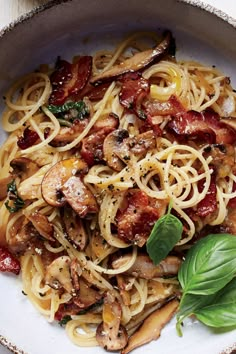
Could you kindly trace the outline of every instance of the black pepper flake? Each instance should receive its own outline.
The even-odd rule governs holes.
[[[121,177],[120,180],[122,182],[124,182],[124,177]]]
[[[39,292],[40,297],[43,297],[47,294],[44,293]]]
[[[114,190],[114,185],[113,184],[110,184],[109,183],[108,188],[110,191]]]
[[[26,294],[22,289],[22,294],[25,296],[27,296],[27,292]]]
[[[126,155],[122,158],[126,161],[130,160],[130,156]]]

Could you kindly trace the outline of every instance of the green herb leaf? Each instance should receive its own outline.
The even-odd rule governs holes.
[[[67,315],[63,317],[59,322],[59,323],[61,326],[65,326],[70,320],[72,320],[71,316],[69,315]]]
[[[16,185],[15,180],[13,180],[7,185],[8,199],[5,203],[5,205],[7,209],[10,213],[14,213],[18,211],[24,207],[25,203],[24,201],[18,194]]]
[[[170,213],[171,209],[171,204],[168,209],[168,213],[157,220],[147,241],[146,248],[147,246],[147,251],[150,257],[155,265],[159,264],[169,253],[180,239],[183,231],[183,226],[180,220],[176,217]]]
[[[87,106],[84,102],[85,101],[79,101],[77,102],[68,102],[60,106],[55,105],[51,105],[47,106],[48,110],[54,114],[63,114],[61,118],[69,121],[72,121],[76,119],[82,120],[87,116],[89,115],[89,110]]]
[[[189,316],[195,313],[195,311],[210,304],[215,300],[216,296],[215,294],[209,295],[197,295],[187,294],[182,296],[178,312],[176,317],[177,321],[176,328],[179,335],[182,336],[181,325],[184,319]]]
[[[200,309],[199,308],[194,311],[195,314],[198,319],[205,324],[212,327],[218,327],[220,328],[225,327],[236,326],[236,277],[231,282],[226,285],[221,291],[219,291],[213,303]]]
[[[236,237],[229,234],[212,234],[197,242],[188,252],[185,260],[182,264],[178,274],[178,278],[185,294],[207,295],[214,294],[225,286],[228,282],[232,280],[235,274],[236,266]]]

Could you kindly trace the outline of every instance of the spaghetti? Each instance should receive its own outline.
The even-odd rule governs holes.
[[[1,178],[0,183],[0,213],[1,245],[7,247],[20,261],[24,292],[37,309],[51,321],[57,320],[66,326],[66,333],[77,346],[100,345],[109,350],[119,350],[125,354],[140,345],[145,321],[155,321],[162,312],[166,323],[177,310],[180,291],[176,276],[184,253],[199,237],[204,237],[210,230],[234,232],[233,222],[236,196],[235,151],[236,132],[234,126],[236,94],[227,78],[215,69],[192,62],[177,62],[171,51],[172,36],[168,31],[162,40],[155,33],[138,33],[125,40],[113,51],[101,51],[92,56],[75,57],[72,64],[59,59],[54,69],[44,65],[38,71],[27,75],[17,81],[6,94],[6,107],[2,119],[3,129],[10,134],[0,151]],[[146,253],[146,242],[156,221],[166,213],[171,201],[172,211],[184,225],[182,238],[166,258],[156,267]],[[158,44],[153,49],[146,45],[151,41]],[[157,337],[151,336],[143,339],[145,343]]]

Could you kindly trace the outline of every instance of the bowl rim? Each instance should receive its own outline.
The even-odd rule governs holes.
[[[39,14],[61,4],[66,3],[72,2],[74,0],[49,0],[47,3],[36,6],[35,8],[18,17],[0,30],[0,41],[9,33],[13,31],[20,25],[30,20]],[[236,29],[236,19],[227,14],[223,11],[209,4],[204,3],[200,0],[175,0],[179,3],[183,3],[191,7],[195,7],[204,12],[212,16],[216,16],[218,19],[223,21],[232,27],[232,28]],[[0,336],[0,345],[6,348],[14,354],[28,354],[20,349],[7,338],[1,335]],[[236,343],[222,351],[220,354],[231,354],[235,353],[236,349]]]
[[[26,22],[38,14],[43,12],[49,9],[64,3],[68,3],[74,0],[49,0],[47,3],[37,6],[33,9],[18,17],[0,30],[0,41],[7,34],[23,23]],[[184,3],[191,7],[197,7],[199,10],[209,14],[210,15],[215,16],[220,20],[224,21],[232,27],[236,29],[236,19],[227,14],[223,11],[217,8],[212,5],[204,3],[200,0],[175,0],[179,3]]]

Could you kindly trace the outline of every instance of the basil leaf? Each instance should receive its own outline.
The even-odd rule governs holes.
[[[188,252],[185,260],[181,266],[178,274],[178,278],[185,294],[208,295],[215,293],[224,287],[227,283],[231,281],[235,274],[236,270],[236,237],[229,234],[212,234],[197,242]]]
[[[70,121],[73,117],[73,119],[78,119],[82,120],[83,119],[87,116],[89,115],[89,110],[86,104],[82,101],[77,101],[79,102],[68,102],[60,106],[54,105],[49,105],[47,106],[48,110],[54,114],[60,114],[68,112],[72,110],[74,111],[72,116],[71,114],[70,116]]]
[[[194,312],[196,316],[200,321],[209,326],[214,327],[225,327],[236,326],[236,277],[231,282],[226,285],[222,290],[218,292],[217,297],[214,301],[214,303],[210,305],[204,307],[200,309],[196,309]]]
[[[159,264],[169,253],[181,238],[183,229],[183,225],[179,219],[170,213],[170,206],[168,212],[168,213],[157,220],[147,241],[146,245],[148,253],[155,265]]]
[[[187,294],[182,296],[180,303],[178,312],[176,317],[177,321],[176,328],[179,335],[182,336],[181,325],[184,319],[189,316],[195,313],[197,310],[210,304],[215,300],[216,296],[215,294],[209,295],[197,295]]]
[[[5,205],[7,209],[10,213],[14,213],[18,211],[24,207],[25,203],[23,199],[18,195],[18,193],[16,185],[15,180],[13,180],[7,185],[8,199],[5,203]]]
[[[71,320],[72,320],[71,316],[69,315],[65,315],[59,322],[60,326],[64,326]]]

